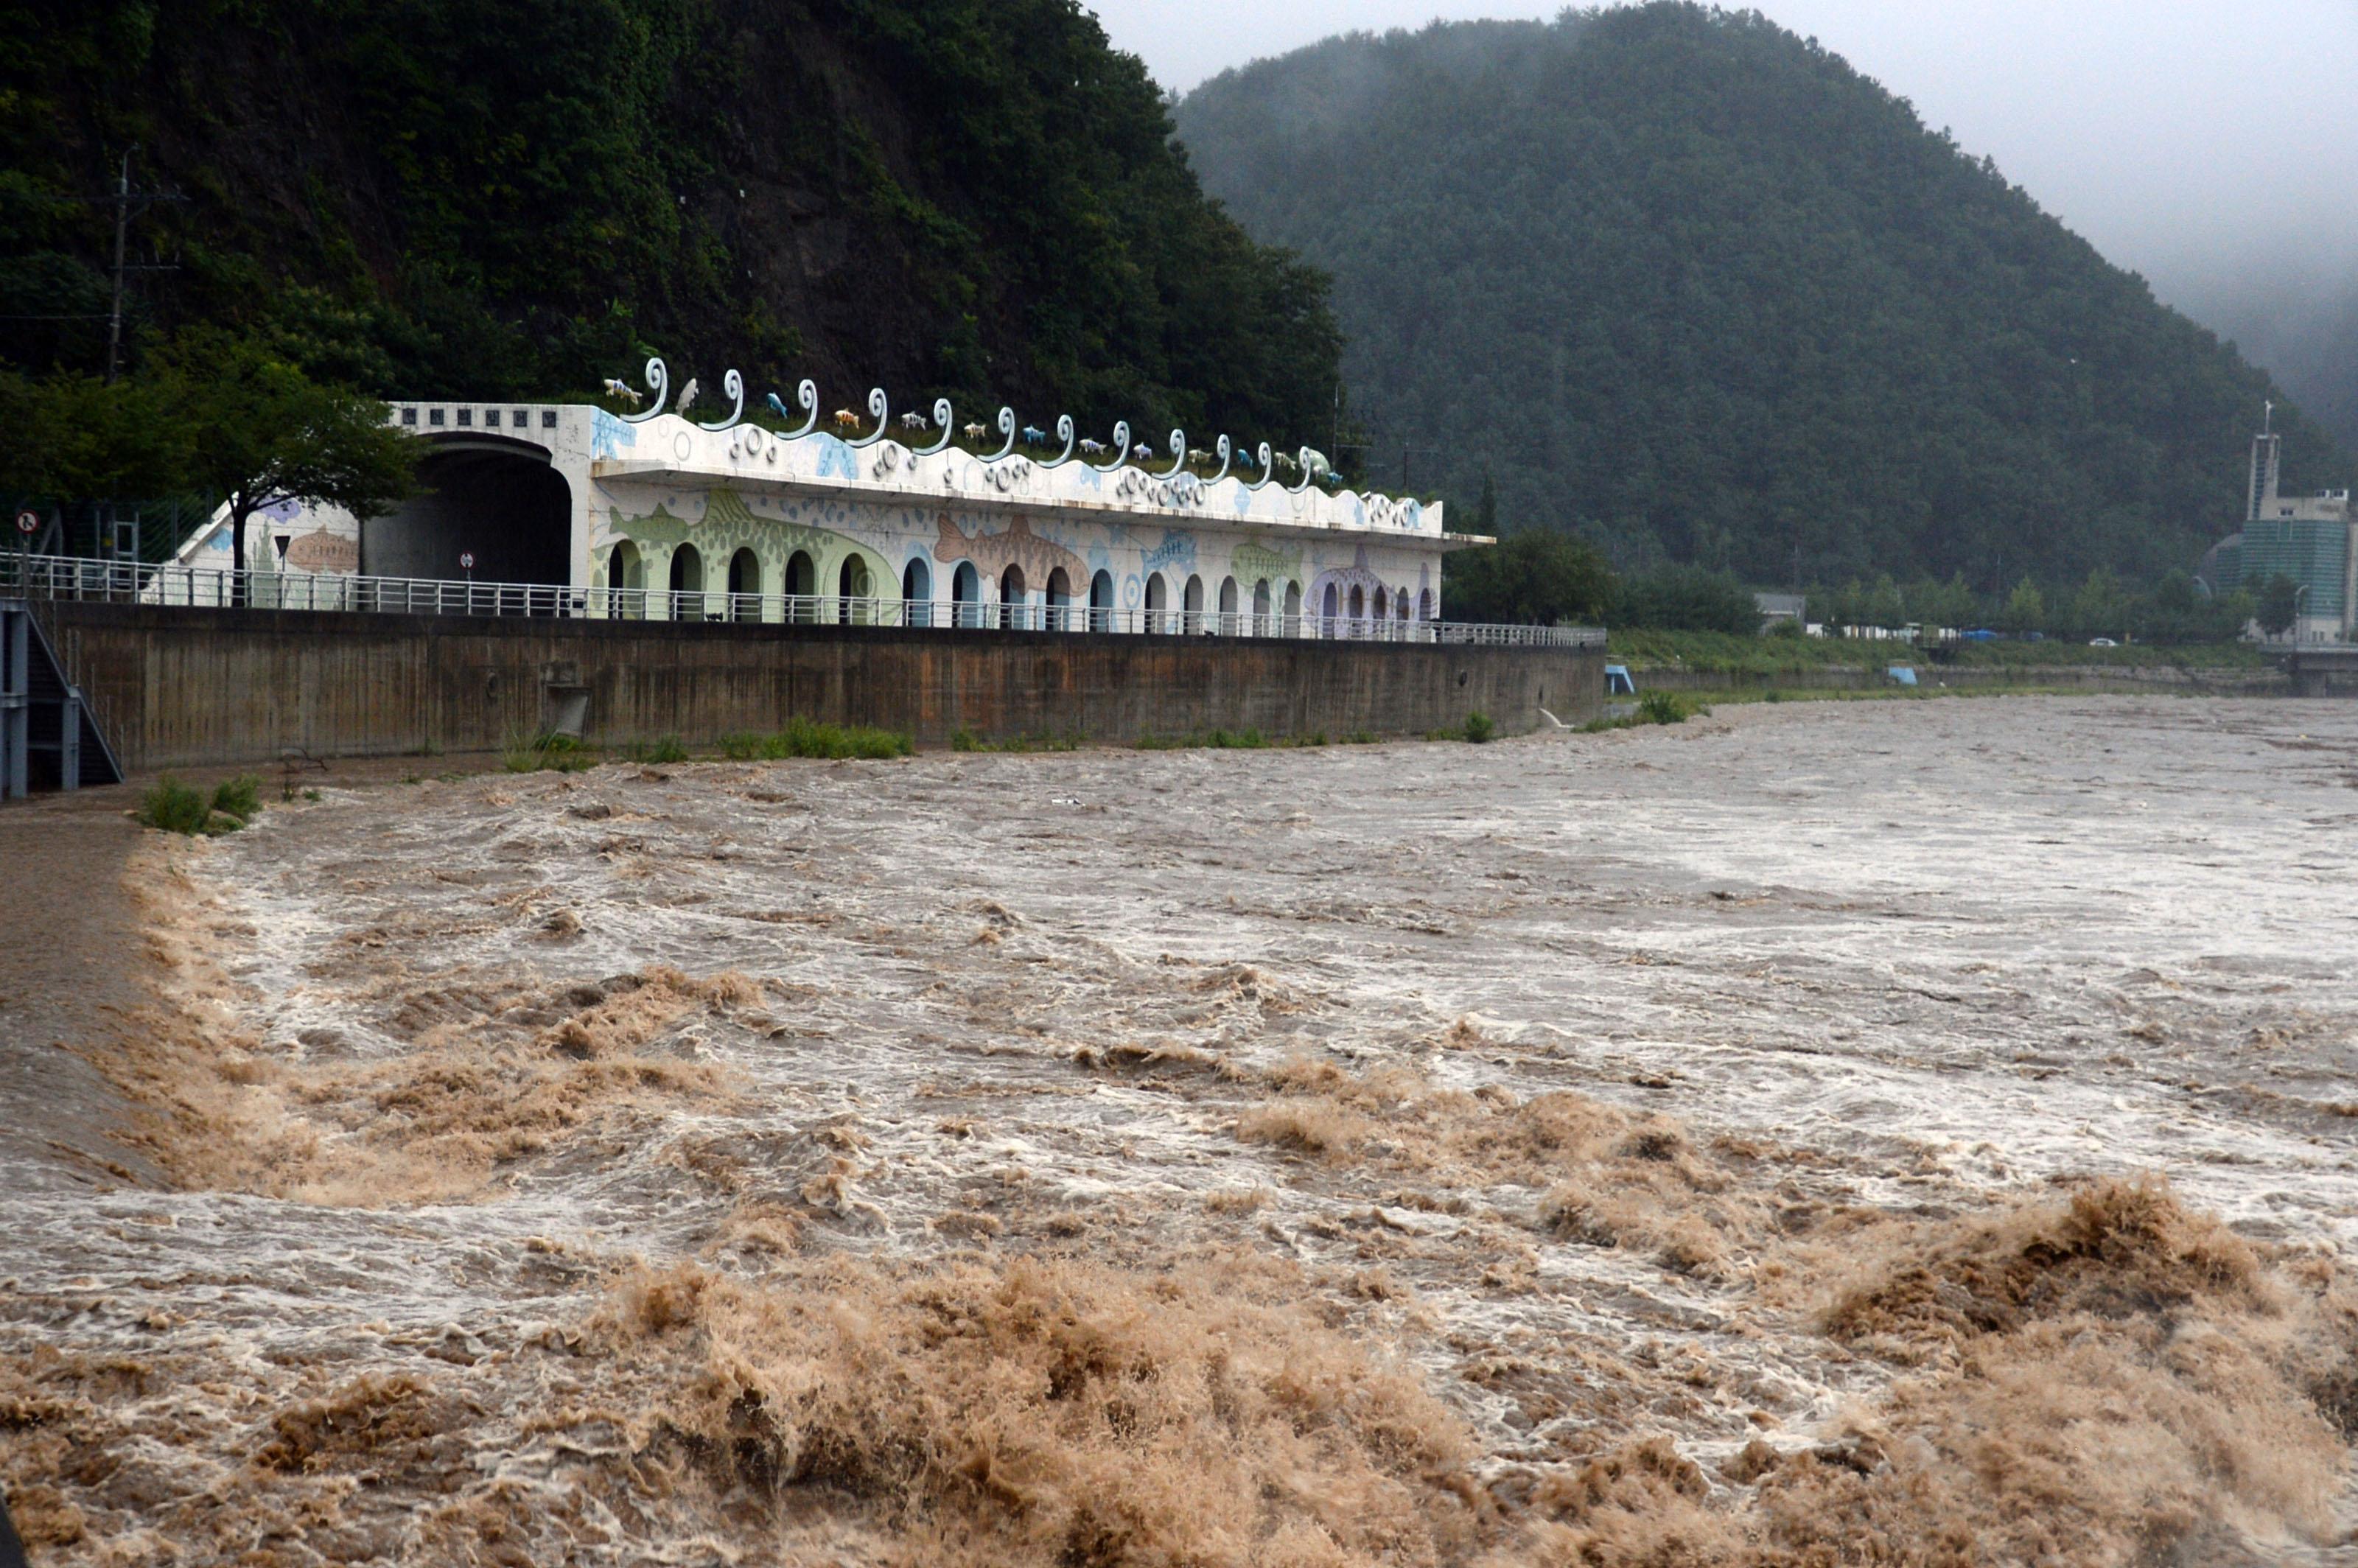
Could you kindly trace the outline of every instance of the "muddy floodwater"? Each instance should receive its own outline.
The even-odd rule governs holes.
[[[223,840],[148,842],[130,871],[154,944],[155,1000],[78,1046],[111,1079],[161,1181],[95,1180],[30,1155],[0,1175],[0,1479],[41,1563],[2355,1563],[2358,1313],[2345,1261],[2358,1245],[2358,705],[2105,697],[1752,706],[1679,727],[1502,742],[631,766],[324,791]]]

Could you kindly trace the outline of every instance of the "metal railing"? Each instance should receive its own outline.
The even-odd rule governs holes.
[[[1390,617],[1315,616],[1269,610],[1234,611],[1110,608],[1079,602],[905,600],[838,595],[755,594],[251,571],[0,553],[0,592],[30,598],[184,607],[498,617],[658,621],[1253,637],[1516,646],[1603,648],[1606,633],[1595,628],[1466,623]]]

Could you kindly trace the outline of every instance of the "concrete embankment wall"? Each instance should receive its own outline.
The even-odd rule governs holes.
[[[2160,692],[2220,696],[2293,696],[2293,681],[2281,670],[2244,668],[2190,669],[2170,665],[2136,666],[2084,665],[2022,666],[1951,665],[1894,658],[1915,668],[1921,687],[1973,690],[2056,689],[2119,692]],[[1871,667],[1827,666],[1768,674],[1692,670],[1671,665],[1631,666],[1638,690],[1660,689],[1704,693],[1731,691],[1894,689],[1882,664]]]
[[[295,746],[326,757],[496,750],[575,719],[590,743],[611,746],[675,736],[694,746],[732,732],[776,730],[791,717],[881,726],[938,746],[962,729],[986,739],[1069,737],[1095,742],[1253,728],[1270,736],[1418,733],[1459,726],[1476,709],[1510,733],[1542,726],[1541,708],[1574,723],[1601,712],[1604,655],[1596,651],[1293,640],[645,622],[449,618],[52,602],[40,613],[128,768],[141,771],[265,762]]]

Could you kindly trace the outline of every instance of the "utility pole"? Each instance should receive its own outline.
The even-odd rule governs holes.
[[[122,156],[115,202],[116,217],[114,233],[113,283],[105,381],[110,385],[116,380],[119,365],[125,253],[130,213],[128,168],[133,153],[138,149],[135,143]]]
[[[1439,448],[1428,445],[1412,445],[1404,438],[1401,444],[1400,494],[1406,497],[1412,493],[1410,481],[1412,453],[1433,453],[1438,451]]]
[[[127,273],[178,270],[171,264],[130,264],[127,258],[127,232],[130,222],[154,202],[186,200],[182,195],[151,192],[134,192],[129,178],[129,165],[139,147],[135,143],[124,151],[120,165],[116,189],[112,195],[90,200],[114,204],[115,214],[111,302],[105,381],[110,385],[118,378],[121,362],[123,309],[125,276]]]

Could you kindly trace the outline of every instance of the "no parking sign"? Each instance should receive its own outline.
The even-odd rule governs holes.
[[[29,535],[35,533],[38,526],[38,519],[37,514],[29,509],[19,510],[16,517],[16,528],[21,535]]]

